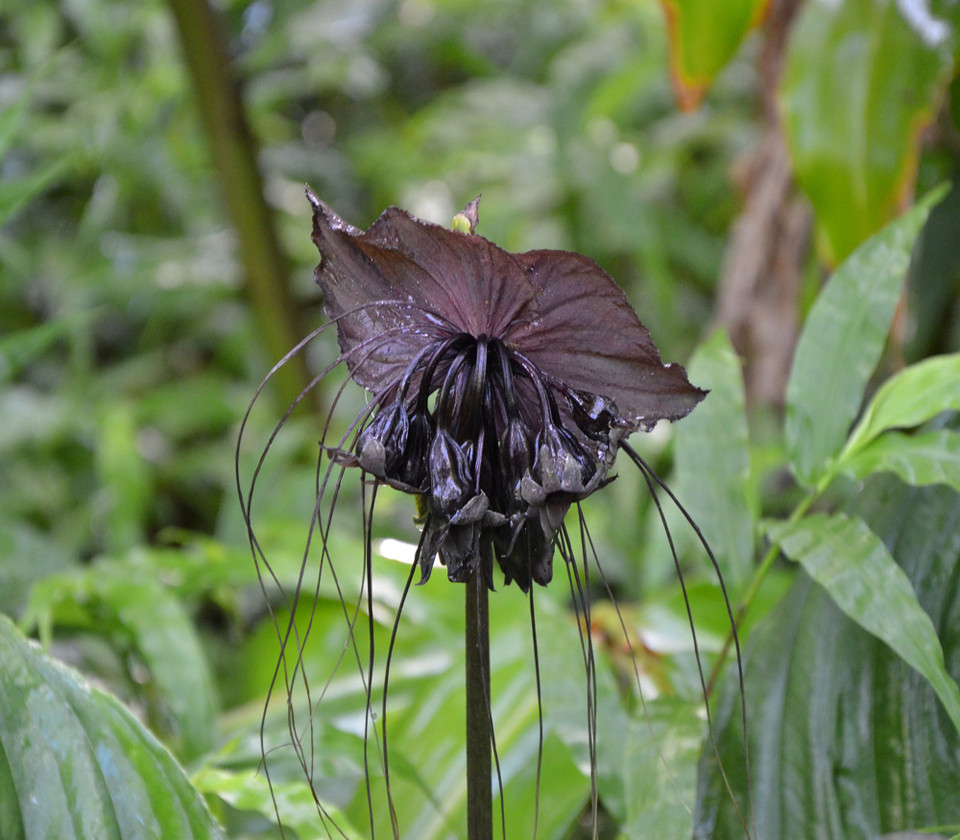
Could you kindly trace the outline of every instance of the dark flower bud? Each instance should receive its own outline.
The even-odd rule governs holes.
[[[544,535],[552,541],[562,524],[571,503],[569,499],[555,495],[548,498],[540,510],[540,524]]]
[[[532,459],[531,454],[533,434],[523,421],[518,417],[513,417],[508,423],[501,437],[499,453],[501,472],[505,486],[500,489],[503,497],[501,501],[508,510],[515,510],[521,496],[520,483],[530,468]]]
[[[547,496],[547,491],[536,481],[528,470],[523,477],[519,485],[519,489],[522,500],[532,507],[540,507],[546,502]]]
[[[355,448],[360,466],[365,470],[380,478],[395,478],[404,460],[409,430],[409,422],[405,408],[400,402],[394,402],[381,410],[359,435]]]
[[[431,514],[447,522],[459,511],[474,494],[472,471],[468,458],[462,449],[448,432],[440,430],[435,436],[430,449],[428,467],[430,486],[429,502]]]
[[[547,535],[539,521],[520,517],[511,530],[498,532],[495,540],[498,562],[503,572],[506,585],[515,580],[524,593],[528,591],[532,581],[542,585],[548,584],[552,578],[552,560],[554,549],[555,530]]]
[[[440,552],[441,559],[447,569],[448,579],[454,582],[465,582],[469,580],[478,564],[480,559],[480,543],[481,527],[475,523],[470,525],[451,526],[445,536]],[[493,582],[491,577],[487,582],[489,587],[493,589]]]
[[[553,423],[547,421],[538,436],[536,456],[532,473],[547,495],[560,492],[581,495],[588,492],[588,483],[597,469],[597,464],[572,435]]]
[[[425,490],[428,485],[428,454],[430,450],[434,432],[429,416],[425,413],[417,412],[410,419],[406,446],[403,461],[398,470],[398,477],[405,485],[420,490]]]
[[[458,510],[449,518],[452,525],[460,525],[479,522],[484,519],[489,510],[489,498],[482,492],[471,498]]]
[[[470,498],[448,521],[434,516],[429,517],[426,523],[422,550],[420,555],[421,585],[429,578],[434,559],[438,553],[447,570],[449,580],[457,582],[465,582],[482,560],[484,579],[489,588],[493,590],[492,567],[488,556],[481,556],[480,539],[487,529],[500,529],[508,523],[506,517],[490,509],[488,497],[482,492]]]

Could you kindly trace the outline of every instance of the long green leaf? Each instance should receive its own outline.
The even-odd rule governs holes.
[[[35,585],[24,618],[25,626],[38,626],[45,637],[49,636],[54,625],[86,630],[113,637],[116,643],[141,659],[147,668],[155,696],[151,705],[151,723],[170,734],[178,744],[182,755],[193,757],[210,748],[216,731],[216,703],[211,674],[194,627],[176,597],[150,575],[151,570],[139,570],[131,564],[101,562],[78,574],[67,573],[48,577]]]
[[[401,836],[427,840],[465,836],[466,794],[464,748],[463,608],[464,588],[450,584],[445,575],[436,574],[409,594],[399,629],[399,642],[391,662],[386,718],[391,790]],[[331,671],[344,642],[344,612],[338,600],[321,598],[316,610],[306,604],[301,615],[313,623],[302,666],[312,686],[325,688],[322,699],[313,694],[309,713],[299,693],[291,705],[321,801],[338,801],[347,820],[368,834],[370,830],[363,753],[365,690],[350,652],[331,679]],[[545,734],[538,830],[540,838],[563,837],[589,800],[590,781],[584,770],[587,754],[586,687],[577,625],[566,612],[541,594],[537,607]],[[538,702],[526,598],[514,587],[506,587],[490,599],[492,708],[504,790],[508,837],[532,837],[538,726]],[[628,719],[610,671],[598,675],[603,780],[618,811],[624,809],[622,787],[622,732]],[[282,691],[267,720],[267,760],[273,780],[294,781],[301,772],[286,773],[292,765],[287,706]],[[393,836],[377,748],[371,742],[368,760],[374,804],[374,835]],[[405,568],[381,559],[377,562],[372,589],[380,597],[401,590]],[[374,627],[379,663],[385,658],[396,602],[376,604],[383,623]],[[258,644],[254,653],[264,671],[263,684],[271,676],[277,655],[275,637],[272,648]],[[361,563],[339,569],[346,593],[360,581]],[[382,670],[378,664],[374,689],[379,735]],[[356,629],[359,648],[366,657],[366,620],[361,618]]]
[[[19,180],[0,183],[0,225],[4,224],[32,200],[42,193],[77,165],[74,157],[64,157]]]
[[[104,408],[99,424],[96,458],[101,499],[102,517],[101,525],[104,550],[113,553],[125,552],[145,540],[144,528],[150,509],[153,476],[151,467],[142,456],[138,444],[139,429],[136,422],[133,401],[117,400]]]
[[[222,838],[221,830],[173,757],[117,700],[99,690],[90,688],[79,675],[42,654],[38,647],[29,643],[5,616],[0,616],[0,832],[5,840],[90,840],[146,840]]]
[[[749,478],[750,462],[744,388],[739,359],[724,332],[718,331],[695,353],[688,367],[690,379],[710,392],[703,404],[675,428],[675,491],[702,530],[717,556],[727,582],[735,592],[742,587],[752,568],[757,504]]]
[[[933,192],[906,214],[870,239],[839,267],[809,313],[799,340],[787,390],[786,438],[792,466],[798,479],[806,485],[815,484],[826,468],[828,461],[839,452],[860,407],[864,388],[881,355],[907,268],[911,249],[931,207],[944,193],[942,189]]]
[[[942,483],[960,491],[960,434],[946,429],[935,432],[913,435],[896,432],[888,432],[872,442],[851,457],[843,461],[842,468],[861,480],[874,472],[893,472],[909,485],[920,486]]]
[[[272,823],[276,821],[277,811],[282,815],[285,827],[294,830],[300,838],[314,837],[323,838],[328,832],[330,820],[334,820],[348,837],[361,837],[361,833],[349,823],[341,812],[329,803],[324,803],[325,816],[320,815],[315,798],[305,779],[288,782],[274,782],[272,789],[263,774],[253,769],[245,771],[234,771],[219,767],[206,765],[193,775],[192,780],[200,792],[217,797],[238,811],[250,811],[258,813]]]
[[[842,2],[806,2],[792,30],[780,91],[786,131],[800,185],[811,199],[829,260],[839,262],[893,218],[909,198],[914,185],[923,127],[933,119],[952,72],[951,38],[960,10],[955,4],[941,4],[937,11],[952,18],[946,20],[929,13],[925,4],[913,4],[914,14],[904,12],[908,4],[887,0],[846,0]]]
[[[690,815],[686,809],[693,804],[696,787],[696,768],[703,746],[704,722],[702,718],[702,705],[667,697],[646,704],[644,720],[633,720],[624,739],[624,773],[627,796],[627,817],[623,828],[627,838],[680,838],[690,836]]]
[[[951,836],[960,819],[960,737],[928,681],[889,648],[842,613],[826,591],[801,573],[779,608],[749,638],[745,657],[753,802],[759,839],[804,840],[819,838],[876,838],[938,825],[940,834]],[[960,567],[960,494],[943,486],[912,489],[890,475],[870,480],[855,509],[882,538],[911,581],[921,604],[938,629],[951,676],[960,678],[960,601],[956,596],[956,577]],[[707,840],[745,836],[711,752],[705,750],[701,765],[696,838]],[[738,693],[730,681],[714,712],[715,731],[724,768],[742,802],[746,791]]]
[[[960,688],[946,671],[942,648],[930,618],[920,605],[909,579],[896,563],[879,537],[860,519],[842,514],[816,514],[794,522],[771,523],[767,528],[768,537],[779,544],[786,555],[800,564],[813,579],[823,586],[840,609],[863,628],[883,641],[930,682],[956,727],[960,732]]]
[[[930,358],[908,367],[886,381],[867,406],[863,416],[852,433],[843,454],[853,453],[862,448],[888,428],[913,428],[945,410],[960,410],[960,353]]]

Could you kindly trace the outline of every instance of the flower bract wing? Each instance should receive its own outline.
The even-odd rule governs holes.
[[[551,378],[567,387],[612,399],[622,420],[638,429],[650,429],[659,419],[676,420],[690,412],[707,393],[689,383],[684,369],[677,364],[664,365],[647,329],[641,323],[621,289],[596,262],[575,253],[560,251],[534,251],[518,255],[538,293],[528,310],[521,313],[503,338],[508,347],[515,347]]]
[[[324,293],[327,315],[338,321],[340,344],[353,376],[362,386],[375,390],[388,378],[403,369],[420,350],[443,334],[499,335],[538,293],[515,257],[480,236],[450,230],[419,220],[399,208],[389,207],[366,233],[346,223],[312,193],[307,192],[314,210],[313,239],[323,257],[315,276]]]
[[[560,387],[600,395],[615,404],[619,419],[631,428],[649,429],[660,419],[675,420],[687,415],[706,393],[690,384],[681,365],[664,365],[647,329],[641,323],[620,288],[596,262],[572,252],[543,250],[511,255],[479,235],[455,231],[422,221],[392,206],[365,232],[348,224],[308,190],[314,211],[313,238],[323,257],[315,276],[324,293],[327,314],[338,322],[340,346],[355,381],[373,391],[398,378],[417,354],[439,338],[460,333],[498,338],[524,355]]]

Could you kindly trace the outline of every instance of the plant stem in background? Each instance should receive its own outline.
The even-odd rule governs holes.
[[[247,121],[239,84],[230,61],[226,37],[217,14],[206,0],[169,0],[169,6],[176,21],[185,62],[192,81],[198,109],[229,216],[237,234],[246,292],[258,321],[266,352],[271,360],[278,360],[300,341],[301,333],[296,322],[294,304],[289,293],[289,265],[280,245],[270,209],[264,197],[262,178],[257,165],[258,146]],[[304,357],[300,353],[274,375],[275,393],[283,408],[289,405],[311,380]]]
[[[466,658],[466,751],[468,840],[493,840],[492,804],[489,630],[488,592],[479,569],[464,587],[466,602],[465,650]]]
[[[748,588],[740,600],[735,619],[735,632],[740,633],[746,616],[763,581],[780,555],[780,543],[772,542],[757,568]],[[708,678],[706,693],[708,698],[712,695],[714,687],[722,672],[734,640],[734,634],[732,630],[727,636]],[[832,473],[819,483],[816,488],[806,495],[793,511],[787,521],[796,522],[804,516],[811,506],[822,494],[832,479]]]

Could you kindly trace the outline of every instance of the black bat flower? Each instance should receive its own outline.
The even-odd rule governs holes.
[[[334,446],[328,443],[330,420],[340,404],[343,388],[334,395],[320,444],[326,468],[318,469],[315,506],[296,590],[288,597],[261,549],[252,525],[252,498],[265,456],[295,405],[290,407],[271,436],[241,504],[258,568],[277,583],[292,618],[278,629],[281,652],[274,680],[284,682],[290,742],[311,785],[314,777],[313,716],[319,702],[304,669],[303,650],[313,617],[301,626],[295,618],[313,543],[321,545],[318,584],[326,568],[341,592],[329,543],[344,474],[354,468],[362,474],[364,547],[362,592],[367,599],[369,646],[365,664],[354,632],[361,605],[351,614],[344,602],[347,633],[368,699],[364,725],[364,762],[371,827],[375,815],[366,747],[372,730],[378,745],[394,838],[400,836],[390,792],[385,695],[398,622],[417,567],[424,582],[438,557],[453,582],[472,582],[477,616],[486,608],[486,588],[494,589],[495,565],[527,594],[536,651],[533,586],[551,582],[555,552],[562,557],[580,627],[590,627],[588,555],[600,567],[578,503],[608,482],[617,453],[623,451],[641,470],[659,511],[658,488],[677,500],[627,441],[630,434],[685,417],[705,396],[679,365],[666,364],[620,288],[595,262],[575,253],[553,250],[510,254],[476,233],[478,199],[455,217],[453,230],[425,222],[391,207],[366,231],[350,226],[308,189],[313,212],[313,239],[323,258],[315,273],[330,320],[288,354],[299,352],[317,335],[336,324],[340,354],[313,382],[313,387],[342,364],[370,397]],[[415,496],[422,533],[398,609],[383,676],[383,713],[378,719],[372,710],[374,678],[372,528],[377,490],[383,484]],[[596,739],[596,663],[590,633],[580,633],[586,680],[593,819],[598,826]],[[476,714],[489,719],[489,739],[496,757],[487,675],[479,677],[486,704]],[[564,521],[571,506],[577,506],[579,539],[569,534]],[[294,695],[302,690],[308,723],[304,727]],[[265,771],[269,779],[268,749],[262,741]],[[490,770],[480,770],[481,787],[490,779]]]
[[[308,190],[313,210],[313,239],[323,257],[315,276],[325,295],[325,312],[337,323],[340,348],[353,379],[374,395],[351,448],[333,453],[341,464],[358,466],[388,485],[420,495],[424,535],[419,556],[422,579],[427,577],[438,553],[452,581],[467,581],[478,569],[489,587],[494,588],[490,545],[508,583],[515,580],[521,588],[550,582],[555,541],[569,506],[604,485],[622,439],[634,431],[648,431],[660,420],[677,420],[690,412],[706,393],[690,384],[682,366],[663,364],[655,345],[618,286],[596,263],[576,253],[544,250],[512,255],[475,233],[478,199],[458,215],[454,230],[426,223],[395,207],[387,209],[366,232],[353,228]]]

